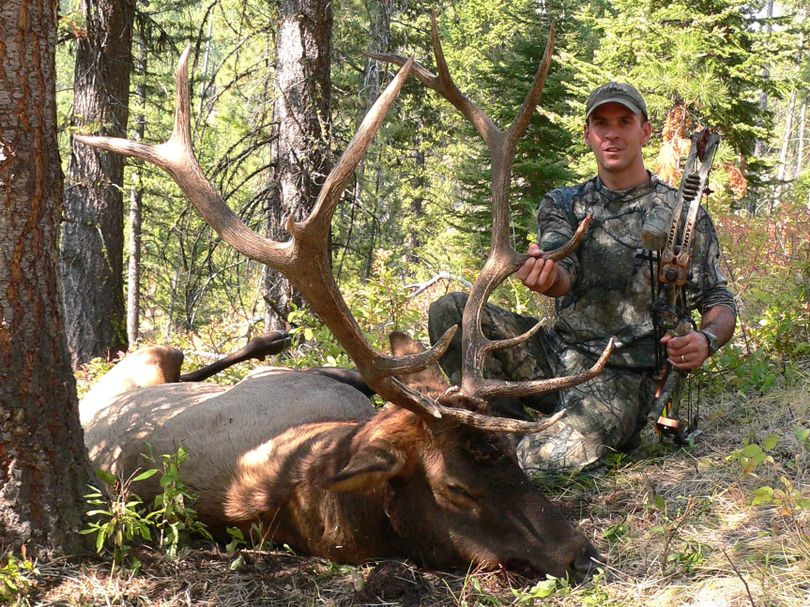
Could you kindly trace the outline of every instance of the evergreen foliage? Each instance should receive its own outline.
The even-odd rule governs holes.
[[[651,162],[659,152],[661,129],[675,102],[682,102],[692,123],[719,128],[724,141],[717,160],[710,206],[716,218],[741,209],[770,209],[778,199],[806,206],[810,151],[807,122],[800,123],[800,109],[807,104],[808,58],[806,9],[798,0],[780,3],[771,18],[763,9],[766,1],[708,0],[698,2],[651,0],[517,0],[508,4],[491,0],[460,0],[435,6],[445,54],[457,85],[504,129],[510,124],[529,87],[553,22],[556,32],[555,58],[540,103],[515,158],[511,198],[516,248],[521,249],[535,236],[535,207],[546,190],[590,177],[596,168],[582,140],[584,102],[592,87],[611,78],[631,82],[645,94],[656,133],[645,154]],[[401,285],[423,282],[442,271],[470,280],[477,271],[489,247],[489,162],[484,144],[464,118],[445,101],[410,78],[338,208],[332,235],[333,266],[340,281],[355,292],[380,273],[380,263],[385,259],[387,280],[398,279]],[[147,72],[133,77],[133,86],[144,83],[146,141],[162,141],[171,130],[175,63],[184,45],[193,46],[193,142],[203,167],[233,209],[261,232],[267,198],[270,156],[275,7],[261,0],[221,0],[203,4],[187,0],[139,0],[137,26],[147,45]],[[171,341],[173,332],[205,334],[215,327],[253,326],[265,309],[260,294],[262,268],[224,247],[165,176],[150,166],[140,166],[144,194],[143,322],[148,341]],[[376,76],[383,87],[397,70],[368,59],[367,53],[383,51],[413,57],[435,72],[430,40],[430,5],[422,1],[344,0],[334,6],[331,154],[338,158],[376,94]],[[62,122],[69,116],[74,37],[83,31],[76,0],[61,0],[58,92]],[[526,313],[538,313],[537,300],[508,284],[494,298]],[[783,138],[788,141],[785,178],[776,186]],[[743,178],[749,193],[744,199],[732,182]],[[787,129],[788,102],[795,91],[792,125]],[[130,163],[125,190],[136,167]],[[67,150],[67,132],[60,143]]]

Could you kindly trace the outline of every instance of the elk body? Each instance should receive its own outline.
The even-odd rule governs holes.
[[[404,66],[375,103],[326,180],[311,215],[299,222],[288,221],[289,242],[275,242],[258,235],[230,210],[203,173],[191,147],[187,50],[178,67],[174,132],[166,143],[153,145],[103,137],[75,136],[78,141],[152,162],[167,171],[222,239],[246,256],[285,273],[351,357],[364,381],[390,404],[378,414],[349,421],[314,417],[332,409],[336,402],[321,400],[312,411],[302,404],[295,410],[266,384],[265,403],[254,409],[249,424],[264,433],[234,447],[235,463],[209,492],[198,484],[195,488],[201,495],[199,509],[215,524],[247,526],[259,519],[272,539],[344,563],[379,557],[407,557],[426,567],[504,566],[539,575],[545,573],[583,579],[598,555],[592,544],[542,496],[519,468],[508,434],[541,431],[565,412],[535,423],[488,416],[487,400],[496,396],[524,396],[565,388],[587,381],[601,371],[612,351],[612,341],[591,370],[577,376],[521,382],[491,380],[483,376],[484,359],[494,350],[511,347],[529,338],[540,326],[512,339],[491,341],[482,332],[481,315],[488,296],[527,259],[513,249],[510,240],[508,194],[515,148],[535,109],[550,64],[553,33],[529,94],[511,126],[503,131],[455,86],[446,67],[434,18],[433,41],[438,75],[395,55],[382,58]],[[492,159],[493,244],[481,273],[470,291],[462,321],[462,380],[459,386],[437,391],[433,366],[446,350],[457,328],[451,328],[429,351],[409,345],[389,356],[370,345],[339,291],[331,270],[328,245],[331,220],[342,193],[409,73],[452,103],[474,126],[488,146]],[[112,466],[120,460],[120,449],[139,422],[119,425],[117,412],[109,421],[122,432],[102,448]],[[189,412],[175,413],[177,399],[165,398],[165,405],[147,405],[170,419],[191,418]],[[558,260],[575,249],[588,223],[587,217],[569,244],[544,256]],[[292,412],[297,424],[284,430],[273,424],[276,416]],[[203,445],[216,441],[216,431],[201,431],[193,437]],[[101,411],[87,429],[91,451],[98,446],[93,432]],[[230,405],[221,411],[223,428],[234,418]],[[203,482],[207,463],[199,463]]]
[[[184,358],[183,352],[170,346],[156,345],[146,346],[128,355],[95,383],[82,400],[80,414],[82,423],[92,418],[98,410],[109,405],[113,397],[138,387],[145,387],[180,382],[200,382],[239,362],[251,359],[263,360],[266,356],[280,353],[289,344],[289,335],[278,331],[272,331],[262,336],[255,337],[243,348],[197,371],[181,375],[181,368]]]
[[[140,468],[152,467],[141,454],[161,455],[174,453],[181,446],[190,454],[182,470],[182,479],[198,497],[196,507],[203,522],[215,528],[236,524],[225,515],[225,503],[230,490],[237,484],[242,461],[249,468],[257,453],[266,452],[274,437],[292,427],[310,422],[369,419],[375,411],[367,397],[353,388],[330,378],[276,367],[259,367],[231,388],[211,383],[169,383],[136,388],[80,403],[80,413],[89,455],[95,466],[125,478]],[[151,478],[138,486],[137,492],[148,502],[161,491],[156,478]]]
[[[533,576],[548,573],[580,580],[591,570],[597,551],[534,486],[518,466],[511,441],[504,435],[487,432],[452,420],[428,419],[391,404],[378,413],[363,394],[346,384],[326,376],[275,367],[259,367],[230,389],[210,383],[170,383],[134,388],[80,405],[87,446],[94,465],[124,477],[147,464],[141,453],[172,453],[182,445],[189,454],[180,476],[197,498],[194,506],[203,522],[220,535],[231,525],[247,531],[259,521],[270,540],[343,563],[358,563],[375,557],[408,558],[425,567],[439,568],[502,565]],[[448,387],[436,365],[403,379],[421,393],[437,397]],[[422,347],[399,332],[391,335],[392,351],[403,356],[421,351]],[[147,502],[161,491],[155,476],[135,488]],[[143,368],[143,356],[136,354],[134,360]]]

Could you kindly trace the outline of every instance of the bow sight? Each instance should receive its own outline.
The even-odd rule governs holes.
[[[683,388],[688,371],[678,370],[667,362],[665,348],[659,341],[665,334],[683,337],[695,328],[687,305],[686,286],[689,280],[693,248],[693,234],[701,197],[709,194],[708,177],[715,152],[720,141],[719,135],[707,129],[691,134],[691,147],[685,163],[683,174],[665,245],[661,242],[663,234],[657,234],[654,225],[645,225],[642,235],[642,246],[655,252],[649,256],[652,300],[651,306],[656,350],[656,367],[659,371],[659,384],[656,392],[653,410],[659,412],[655,427],[660,436],[671,436],[676,444],[682,444],[697,434],[698,415],[697,404],[693,412],[691,398],[688,403],[685,423],[679,419]],[[685,207],[689,210],[684,214]]]

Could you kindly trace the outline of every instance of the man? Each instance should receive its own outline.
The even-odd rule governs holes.
[[[538,208],[538,243],[529,246],[530,258],[515,274],[532,291],[556,299],[554,324],[521,347],[497,352],[487,361],[486,371],[490,376],[517,380],[577,374],[591,366],[612,335],[619,345],[604,372],[594,380],[550,396],[516,400],[500,399],[491,403],[495,413],[525,418],[524,405],[546,413],[565,407],[566,415],[549,430],[522,438],[517,454],[526,469],[585,468],[611,452],[635,447],[654,398],[656,385],[655,346],[650,304],[651,288],[648,261],[640,240],[643,231],[663,242],[676,201],[676,191],[646,171],[641,150],[652,135],[645,102],[637,90],[626,84],[609,83],[594,90],[586,104],[584,139],[595,155],[599,174],[583,184],[553,190],[544,197]],[[696,223],[691,273],[687,288],[688,306],[701,314],[700,328],[680,337],[665,336],[662,340],[670,365],[682,371],[697,369],[732,336],[737,318],[734,300],[718,267],[719,247],[710,217],[701,209]],[[494,339],[524,332],[537,321],[488,305],[482,320],[485,333]],[[449,326],[459,322],[466,297],[452,293],[431,305],[429,326],[432,342]],[[594,218],[577,252],[558,262],[544,261],[539,252],[554,249],[566,242],[589,211]],[[459,337],[440,362],[453,383],[459,381],[460,345]]]

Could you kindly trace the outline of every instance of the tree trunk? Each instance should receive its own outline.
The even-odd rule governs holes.
[[[764,31],[769,38],[772,31],[771,20],[773,16],[774,0],[768,0],[764,8],[764,16],[766,20],[766,24],[764,27]],[[767,145],[766,141],[758,137],[755,143],[754,154],[755,158],[763,158],[767,153],[766,149]],[[748,211],[750,215],[755,215],[757,211],[757,201],[760,197],[759,196],[749,195]],[[760,94],[759,104],[763,114],[764,114],[768,107],[768,93],[763,90]],[[769,73],[769,69],[766,64],[762,69],[761,75],[764,81],[768,79]]]
[[[798,177],[802,172],[804,161],[804,137],[806,122],[807,93],[805,88],[803,92],[803,98],[801,102],[801,108],[799,113],[796,161],[792,177],[794,179]],[[803,30],[799,33],[797,59],[797,65],[800,70],[802,69],[805,34]],[[808,10],[807,8],[799,13],[797,26],[803,27]]]
[[[393,7],[391,0],[380,0],[368,4],[371,19],[370,24],[370,37],[368,53],[370,55],[390,52],[390,27]],[[366,63],[363,85],[367,101],[366,106],[362,108],[358,115],[357,122],[358,126],[379,95],[382,85],[381,63],[370,58]],[[364,157],[359,166],[357,172],[358,187],[355,192],[354,206],[362,208],[363,204],[361,198],[364,191],[372,190],[374,203],[371,217],[376,216],[379,209],[378,201],[382,177],[381,162],[374,162],[375,168],[373,188],[369,188],[366,182],[366,161]],[[369,247],[366,253],[364,279],[369,279],[373,271],[377,222],[370,221],[370,237],[363,231],[364,240],[368,241]],[[381,161],[384,143],[377,142],[376,158]],[[351,243],[347,238],[346,246],[350,249]],[[367,208],[372,206],[367,198],[366,202]]]
[[[92,476],[80,429],[75,385],[66,344],[58,286],[57,233],[62,210],[63,183],[56,134],[55,72],[56,0],[3,0],[0,4],[0,224],[0,547],[6,548],[29,544],[29,554],[44,549],[70,554],[82,548],[84,536],[78,535],[84,506],[82,497]]]
[[[124,157],[73,143],[68,167],[65,200],[65,220],[61,244],[61,267],[66,331],[74,368],[96,356],[109,356],[127,348],[123,286],[123,181]],[[126,136],[128,113],[131,50],[134,4],[133,0],[81,0],[87,26],[86,36],[78,37],[74,87],[73,125],[95,133],[122,137]]]
[[[129,251],[127,277],[127,338],[129,344],[135,344],[139,338],[141,260],[142,210],[143,193],[141,173],[143,168],[139,165],[133,167],[132,184],[130,191],[129,228]],[[145,120],[146,90],[145,83],[147,59],[146,44],[141,32],[137,36],[138,53],[135,70],[138,80],[135,91],[136,98],[138,105],[138,112],[135,117],[135,140],[142,141],[145,133]]]
[[[276,61],[274,115],[272,120],[279,133],[274,139],[272,181],[268,204],[268,236],[278,240],[287,240],[284,222],[286,217],[293,216],[298,219],[310,213],[323,181],[329,172],[328,146],[330,127],[330,60],[332,17],[332,4],[327,0],[281,0],[279,7],[279,20],[276,32]],[[284,276],[268,269],[265,282],[266,328],[285,328],[291,301],[299,298]]]
[[[802,104],[799,117],[798,136],[796,160],[793,176],[794,179],[800,176],[804,168],[805,139],[807,99],[805,99]]]
[[[785,117],[784,130],[777,167],[776,186],[772,203],[771,210],[780,200],[785,189],[785,181],[787,176],[788,158],[793,128],[797,90],[793,87]]]

